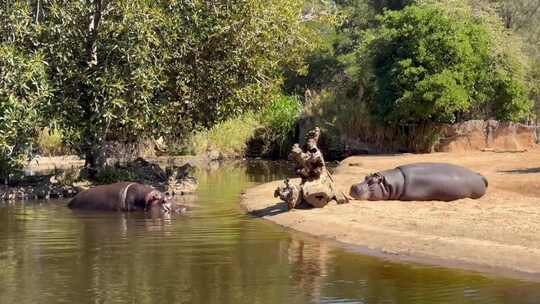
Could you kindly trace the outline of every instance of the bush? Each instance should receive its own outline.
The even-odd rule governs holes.
[[[309,129],[319,125],[322,134],[320,146],[327,160],[343,158],[351,154],[366,153],[383,153],[399,151],[420,152],[429,152],[439,137],[439,128],[432,125],[404,126],[380,125],[370,112],[367,100],[362,99],[362,94],[353,93],[353,87],[339,87],[341,88],[326,89],[313,95],[306,100],[302,115],[305,122],[304,128]]]
[[[493,118],[514,121],[526,118],[530,111],[532,104],[527,95],[526,85],[523,79],[523,67],[518,58],[514,58],[511,52],[502,47],[505,43],[507,36],[500,23],[483,16],[474,16],[469,7],[454,0],[451,4],[437,3],[429,3],[409,6],[399,11],[386,11],[379,19],[379,26],[364,33],[366,38],[357,53],[357,58],[371,87],[373,94],[370,106],[374,113],[379,119],[392,125],[404,125],[434,123],[451,123],[467,118]]]
[[[273,100],[263,111],[261,115],[260,120],[263,130],[259,133],[264,144],[263,153],[272,155],[283,156],[287,154],[294,138],[294,132],[296,124],[302,110],[302,105],[300,101],[297,97],[282,95]]]

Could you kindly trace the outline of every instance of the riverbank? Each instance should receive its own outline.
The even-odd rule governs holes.
[[[540,148],[525,152],[516,153],[478,152],[459,153],[409,154],[393,156],[356,156],[345,159],[334,171],[334,177],[340,189],[347,192],[351,184],[361,181],[366,174],[413,162],[449,162],[465,166],[481,173],[489,179],[488,193],[479,200],[465,199],[449,203],[439,202],[400,202],[396,201],[376,202],[356,201],[343,205],[329,205],[322,209],[285,211],[286,205],[273,196],[274,189],[283,181],[267,183],[247,190],[240,203],[248,212],[287,227],[321,237],[362,247],[377,253],[402,259],[496,272],[509,271],[540,278]]]
[[[16,183],[8,185],[0,185],[0,201],[11,201],[58,198],[69,198],[86,189],[96,184],[107,183],[123,180],[136,181],[151,185],[162,191],[166,191],[172,195],[179,195],[195,193],[197,186],[197,181],[189,174],[195,166],[211,168],[220,164],[206,155],[201,157],[185,156],[168,156],[154,157],[147,160],[141,158],[129,163],[123,163],[119,166],[115,165],[117,159],[109,159],[110,167],[99,179],[89,180],[79,176],[85,161],[74,155],[64,155],[66,156],[40,157],[29,161],[24,168],[25,177]]]

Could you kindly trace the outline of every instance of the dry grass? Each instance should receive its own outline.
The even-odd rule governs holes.
[[[43,128],[39,134],[38,141],[38,145],[41,152],[43,156],[56,156],[67,155],[70,151],[68,147],[64,144],[63,139],[63,135],[59,130],[55,129]]]

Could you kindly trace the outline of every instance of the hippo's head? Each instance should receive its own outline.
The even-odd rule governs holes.
[[[147,210],[159,207],[163,212],[169,212],[170,210],[169,204],[170,205],[168,198],[161,192],[157,190],[152,191],[146,195],[146,208]]]
[[[155,190],[147,195],[147,209],[153,213],[170,214],[184,214],[191,210],[191,206],[175,202],[174,198],[167,191],[165,194],[159,191]]]
[[[385,185],[384,176],[378,173],[374,173],[366,176],[364,181],[360,183],[352,185],[350,189],[350,194],[354,199],[361,200],[374,200],[372,201],[388,199],[388,192]]]

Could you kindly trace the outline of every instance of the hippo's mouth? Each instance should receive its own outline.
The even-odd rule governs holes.
[[[367,199],[369,195],[368,194],[369,189],[368,186],[363,183],[357,185],[353,185],[350,189],[349,195],[358,200],[365,200]]]
[[[168,201],[166,201],[160,204],[160,211],[164,214],[183,214],[187,213],[190,209],[190,207],[185,205],[178,204]]]
[[[172,209],[173,210],[172,206],[170,202],[163,202],[160,204],[160,208],[161,212],[166,213],[171,213]]]

